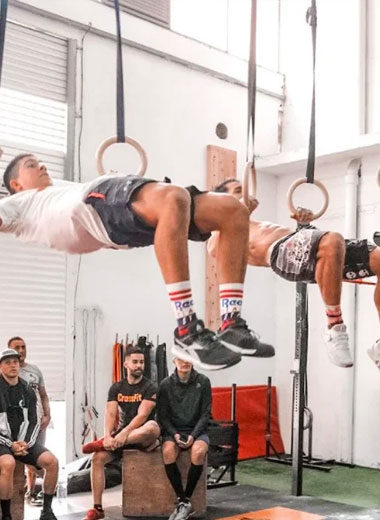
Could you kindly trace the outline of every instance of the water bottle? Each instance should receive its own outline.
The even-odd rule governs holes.
[[[59,473],[57,488],[57,499],[61,500],[67,498],[67,476],[66,472],[64,468],[61,468],[61,470]]]

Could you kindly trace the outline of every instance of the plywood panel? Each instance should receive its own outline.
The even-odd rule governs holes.
[[[236,178],[236,165],[237,155],[236,151],[212,145],[207,145],[207,189],[211,190],[225,179],[231,177]],[[206,251],[206,309],[205,318],[206,326],[212,330],[216,330],[220,325],[219,297],[218,288],[218,283],[216,269],[216,260],[210,257]]]

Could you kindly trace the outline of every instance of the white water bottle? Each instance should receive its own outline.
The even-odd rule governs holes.
[[[64,468],[61,468],[58,479],[57,490],[57,499],[61,500],[67,498],[67,476],[66,472]]]

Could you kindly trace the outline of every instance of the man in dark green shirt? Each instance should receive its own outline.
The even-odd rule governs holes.
[[[191,363],[175,358],[174,361],[176,369],[172,375],[163,380],[159,388],[157,407],[158,421],[162,430],[162,450],[166,473],[171,484],[178,498],[177,505],[169,520],[187,520],[193,511],[190,499],[200,478],[207,453],[209,441],[207,433],[207,428],[211,411],[211,387],[210,380],[205,376],[195,371]],[[191,450],[191,464],[188,475],[186,488],[183,487],[180,473],[176,461],[181,450]]]

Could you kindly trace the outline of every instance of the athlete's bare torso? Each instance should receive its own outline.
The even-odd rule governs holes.
[[[271,245],[275,243],[278,240],[294,232],[294,230],[279,225],[268,221],[258,221],[250,220],[249,239],[249,247],[248,264],[254,266],[269,266],[268,259],[268,251]]]

